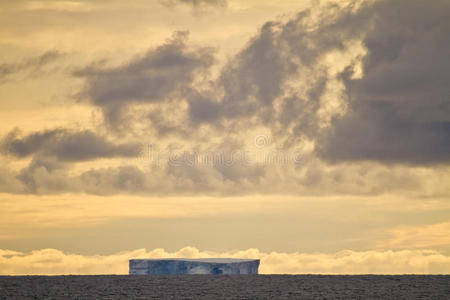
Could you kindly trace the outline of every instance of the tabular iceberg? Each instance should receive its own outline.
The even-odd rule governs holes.
[[[219,258],[195,259],[184,259],[171,258],[167,259],[133,259],[129,261],[129,275],[151,275],[174,274],[258,274],[258,268],[260,263],[260,259],[241,259]]]

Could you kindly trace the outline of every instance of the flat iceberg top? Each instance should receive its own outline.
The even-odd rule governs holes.
[[[149,259],[132,259],[129,261],[190,261],[195,262],[216,263],[235,263],[246,262],[259,261],[259,259],[246,259],[226,258],[198,258],[194,259],[190,258],[163,258],[159,259],[151,258]]]

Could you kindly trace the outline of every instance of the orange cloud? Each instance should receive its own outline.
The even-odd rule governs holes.
[[[173,257],[178,258],[221,257],[244,258],[261,258],[260,274],[398,274],[450,274],[450,257],[432,250],[375,251],[353,251],[347,250],[329,254],[323,253],[281,253],[277,252],[265,253],[255,249],[251,249],[221,253],[205,251],[192,247],[185,247],[175,252],[169,252],[162,249],[156,249],[149,251],[145,249],[139,249],[108,255],[93,255],[89,256],[67,253],[54,249],[44,249],[25,253],[7,250],[0,250],[0,275],[16,275],[43,274],[47,275],[68,274],[128,274],[128,260],[134,258],[166,258]]]

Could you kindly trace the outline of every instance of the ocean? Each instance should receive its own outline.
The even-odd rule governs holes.
[[[146,275],[131,276],[127,275],[96,275],[88,276],[73,275],[69,276],[0,276],[0,299],[409,299],[450,299],[450,275],[445,275],[154,275],[150,276]]]

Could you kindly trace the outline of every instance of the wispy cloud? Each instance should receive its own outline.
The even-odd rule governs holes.
[[[225,7],[227,4],[227,0],[160,0],[162,4],[169,6],[179,4],[185,4],[190,5],[197,9],[202,6],[206,5],[210,6],[214,6]]]
[[[47,65],[62,57],[64,54],[57,51],[48,51],[38,56],[27,58],[20,62],[14,63],[4,63],[0,64],[0,84],[10,76],[17,73],[22,72],[28,72],[27,76],[37,76],[42,73],[42,68]]]
[[[385,240],[378,243],[379,247],[396,249],[403,248],[415,249],[418,248],[432,248],[434,249],[442,247],[450,247],[450,222],[443,222],[441,223],[431,224],[419,226],[401,226],[388,230],[387,233],[389,237]]]
[[[51,11],[72,12],[82,12],[91,10],[92,8],[88,3],[81,1],[28,1],[25,9],[33,11],[46,10]]]

